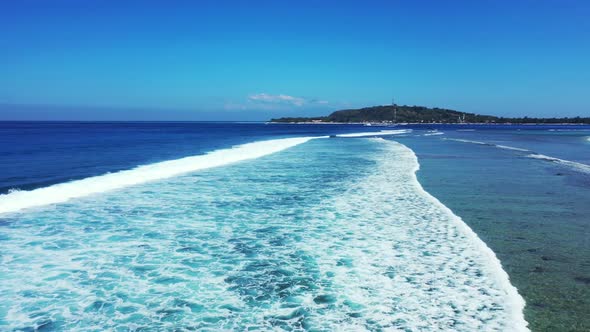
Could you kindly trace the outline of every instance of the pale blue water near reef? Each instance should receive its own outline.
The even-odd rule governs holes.
[[[590,220],[590,126],[412,126],[387,128],[335,125],[279,125],[224,123],[30,123],[6,122],[0,126],[0,330],[14,331],[191,330],[350,330],[453,331],[588,330],[590,326]]]

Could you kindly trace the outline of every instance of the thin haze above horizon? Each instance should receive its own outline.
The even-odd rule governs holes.
[[[547,1],[306,1],[78,1],[70,0],[38,1],[26,0],[0,2],[0,120],[265,120],[271,117],[324,115],[336,110],[386,104],[393,98],[400,104],[450,108],[461,111],[502,116],[538,116],[542,117],[589,116],[590,64],[590,2],[581,0]]]

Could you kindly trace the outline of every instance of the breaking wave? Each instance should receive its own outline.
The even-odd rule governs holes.
[[[405,257],[402,261],[388,266],[396,282],[401,282],[404,286],[389,284],[383,280],[374,283],[372,287],[379,288],[381,292],[395,294],[393,298],[407,298],[409,302],[429,299],[430,303],[422,302],[420,312],[428,323],[406,317],[412,323],[402,326],[408,329],[436,329],[466,330],[528,331],[523,312],[525,302],[513,285],[494,253],[462,220],[438,200],[423,189],[417,179],[416,174],[420,167],[417,157],[412,150],[397,142],[381,140],[386,147],[380,163],[379,171],[357,186],[350,188],[349,193],[354,193],[355,201],[340,205],[343,209],[362,211],[376,219],[394,218],[396,224],[383,235],[389,237],[396,233],[394,248],[399,251],[389,258],[386,253],[372,252],[378,262],[396,261],[396,257]],[[440,321],[433,317],[446,316],[440,312],[449,306],[453,308],[461,307],[465,315],[450,315]],[[363,269],[374,270],[373,261],[369,260]],[[357,288],[365,286],[360,277]],[[458,324],[443,325],[450,321]],[[370,227],[363,223],[363,227]]]
[[[13,330],[73,330],[108,329],[141,330],[297,330],[376,331],[380,330],[527,331],[522,311],[525,304],[494,254],[460,218],[422,188],[415,175],[420,167],[415,153],[401,144],[379,138],[358,140],[317,140],[269,159],[208,171],[203,176],[187,175],[114,192],[89,200],[80,200],[52,209],[16,215],[13,227],[0,227],[3,249],[0,256],[0,294],[4,300],[0,305],[0,325]]]
[[[573,161],[561,159],[533,152],[533,151],[526,149],[515,147],[496,144],[478,141],[460,139],[444,138],[444,140],[454,141],[473,144],[488,146],[507,150],[511,150],[520,152],[529,153],[524,157],[555,163],[567,167],[578,172],[590,174],[590,165],[585,164]]]
[[[320,136],[318,137],[302,137],[278,139],[249,143],[226,149],[216,150],[203,155],[193,156],[146,165],[139,166],[132,169],[87,178],[27,191],[15,189],[10,191],[6,194],[0,196],[0,213],[13,212],[28,208],[66,202],[71,199],[109,191],[152,181],[164,179],[196,171],[225,165],[246,160],[253,159],[281,151],[317,138],[325,138],[329,136]],[[376,132],[353,133],[334,135],[338,137],[363,137],[396,135],[411,132],[411,130],[384,130]]]
[[[479,141],[469,140],[464,139],[444,138],[444,140],[460,142],[474,144],[488,146],[507,150],[511,150],[523,152],[530,152],[530,150],[522,148],[515,147],[503,145],[499,145],[497,144]]]
[[[399,130],[385,130],[370,132],[355,133],[341,134],[335,135],[335,137],[373,137],[380,136],[397,135],[410,133],[413,130],[409,129],[401,129]]]
[[[585,164],[553,157],[540,154],[533,153],[525,156],[529,158],[541,160],[558,164],[580,172],[590,174],[590,165]]]
[[[281,151],[319,137],[298,137],[294,138],[277,139],[244,144],[227,149],[216,150],[206,154],[188,157],[141,166],[131,169],[54,185],[29,191],[16,190],[0,196],[0,213],[12,212],[27,208],[65,202],[71,199],[90,195],[172,177],[187,173],[209,168],[221,166],[241,161],[257,158]]]

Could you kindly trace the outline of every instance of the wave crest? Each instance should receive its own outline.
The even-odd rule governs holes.
[[[132,169],[106,174],[54,185],[29,191],[13,191],[0,196],[0,213],[13,212],[28,208],[66,202],[71,199],[118,189],[157,180],[164,179],[191,172],[225,165],[246,160],[257,158],[281,151],[319,137],[298,137],[254,142],[241,145],[226,149],[216,150],[206,154],[188,157],[140,166]]]

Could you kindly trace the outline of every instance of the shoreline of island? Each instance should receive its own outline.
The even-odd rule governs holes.
[[[558,126],[589,126],[590,123],[573,123],[569,122],[559,123],[548,123],[544,122],[526,123],[486,123],[482,122],[474,123],[444,122],[437,122],[425,123],[421,122],[399,123],[390,123],[368,122],[323,122],[305,121],[297,122],[275,121],[268,121],[264,124],[273,124],[284,125],[288,124],[307,125],[356,125],[382,127],[412,126],[421,125],[425,126],[432,125],[447,125],[470,126],[495,126],[493,125],[502,126],[547,126],[551,125]]]
[[[358,109],[349,109],[336,111],[326,116],[308,117],[286,117],[270,119],[267,123],[278,124],[286,123],[293,124],[348,124],[372,126],[433,125],[556,125],[590,125],[590,117],[580,117],[542,118],[523,116],[525,117],[501,117],[489,115],[482,115],[441,108],[430,108],[422,106],[393,105],[388,105],[367,107]]]

